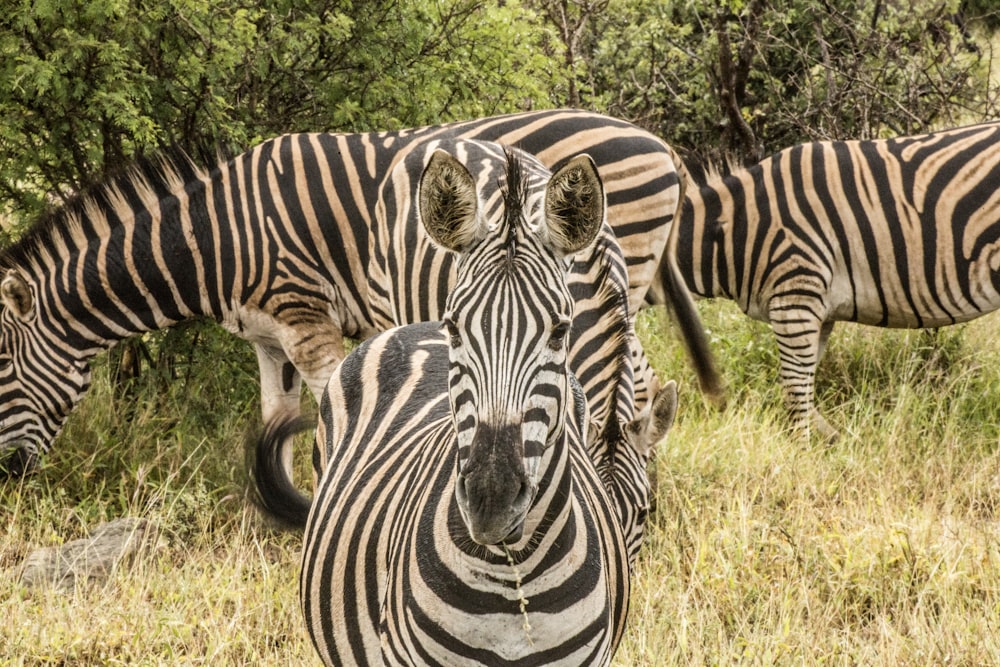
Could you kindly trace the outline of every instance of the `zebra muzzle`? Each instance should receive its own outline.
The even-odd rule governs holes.
[[[4,446],[0,451],[0,479],[9,478],[19,478],[34,472],[39,466],[39,457],[32,445],[21,441]]]
[[[537,489],[536,485],[522,478],[519,485],[514,487],[517,491],[512,494],[512,485],[506,484],[493,486],[480,484],[476,478],[460,474],[456,480],[455,493],[456,501],[463,520],[473,541],[482,545],[513,544],[523,537],[525,519],[534,499]]]

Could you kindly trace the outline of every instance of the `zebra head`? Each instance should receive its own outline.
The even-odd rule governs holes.
[[[648,467],[656,444],[665,438],[675,418],[677,403],[677,386],[673,379],[655,391],[653,399],[646,404],[637,416],[623,416],[620,403],[618,414],[603,420],[599,415],[592,415],[588,444],[598,472],[617,510],[624,533],[630,567],[634,564],[644,538],[646,520],[653,503]]]
[[[449,396],[458,444],[455,498],[472,540],[484,546],[519,540],[539,485],[540,473],[551,460],[552,445],[565,439],[568,383],[567,352],[574,302],[566,285],[568,257],[591,244],[605,218],[604,190],[593,161],[586,155],[577,156],[553,175],[527,153],[476,142],[457,142],[457,158],[439,149],[430,156],[419,182],[418,215],[429,236],[438,245],[459,254],[456,284],[447,298],[444,321],[450,345]],[[476,177],[464,165],[473,165]]]
[[[41,454],[47,452],[69,414],[89,387],[90,381],[89,364],[77,351],[61,343],[65,337],[61,332],[54,332],[46,312],[37,305],[36,288],[18,270],[8,269],[0,281],[0,297],[3,307],[0,317],[0,475],[21,476],[36,467]]]

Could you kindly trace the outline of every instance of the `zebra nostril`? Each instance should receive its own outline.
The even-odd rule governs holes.
[[[460,507],[468,507],[468,493],[466,485],[466,477],[460,473],[457,476],[455,486],[455,491],[456,499]]]
[[[4,454],[0,456],[0,479],[7,478],[19,478],[28,475],[36,470],[39,462],[38,457],[29,447],[21,445],[9,450]]]
[[[515,507],[526,507],[532,502],[535,493],[536,487],[527,480],[522,480],[521,487],[515,499]]]

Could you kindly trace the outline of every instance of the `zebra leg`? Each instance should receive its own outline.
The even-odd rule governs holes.
[[[805,433],[808,440],[812,430],[828,443],[837,439],[839,433],[826,420],[815,406],[815,372],[833,324],[825,322],[825,307],[817,300],[803,301],[801,294],[794,297],[773,299],[769,309],[769,319],[779,347],[780,361],[780,377],[783,389],[785,403],[796,429]]]

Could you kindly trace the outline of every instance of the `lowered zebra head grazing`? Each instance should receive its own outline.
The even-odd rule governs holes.
[[[565,282],[567,257],[591,244],[604,221],[604,193],[596,169],[588,156],[577,157],[549,178],[547,170],[528,156],[477,142],[457,142],[457,158],[442,150],[431,153],[418,186],[418,216],[433,242],[460,255],[456,285],[447,299],[444,319],[450,346],[449,394],[458,444],[456,502],[473,540],[483,545],[518,540],[538,487],[541,458],[555,439],[563,437],[567,384],[567,352],[574,302]],[[463,163],[481,166],[475,179]]]
[[[20,475],[32,469],[47,450],[90,385],[92,357],[128,336],[165,327],[197,314],[211,314],[183,303],[163,285],[170,273],[150,256],[182,263],[184,255],[166,240],[195,239],[195,234],[174,233],[172,225],[182,216],[189,222],[208,217],[198,207],[205,200],[199,190],[210,177],[210,171],[197,165],[184,152],[177,150],[134,163],[129,170],[75,197],[67,205],[36,220],[17,242],[0,253],[0,475]],[[174,267],[194,285],[178,281],[177,291],[197,302],[202,291],[189,264]]]
[[[53,319],[50,309],[37,306],[37,289],[17,269],[7,268],[0,279],[0,298],[3,308],[0,318],[0,443],[0,468],[4,473],[18,476],[34,468],[40,454],[45,451],[61,428],[66,418],[90,384],[89,355],[82,354],[76,345],[66,345],[64,332]]]

